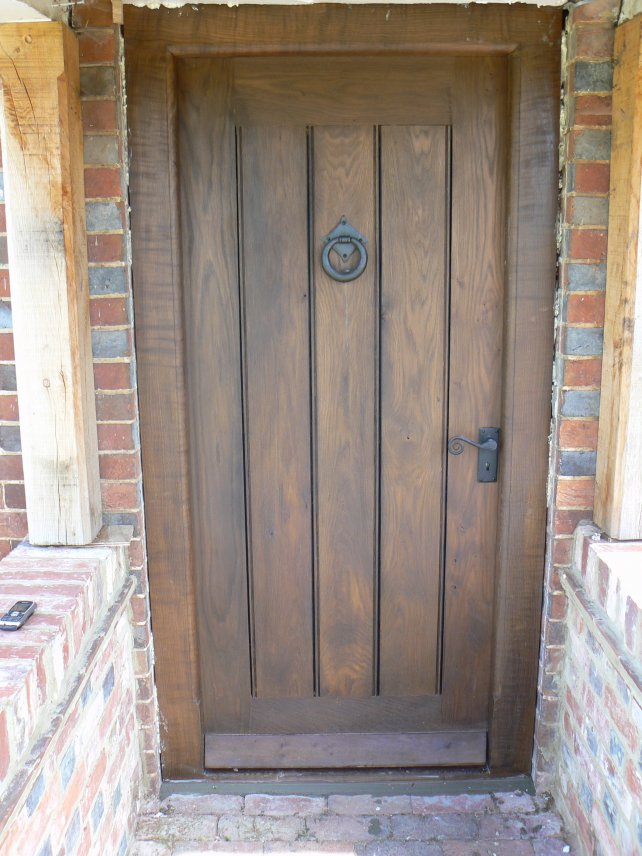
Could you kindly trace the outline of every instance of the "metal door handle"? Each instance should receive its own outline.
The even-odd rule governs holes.
[[[448,452],[453,455],[460,455],[464,450],[464,444],[468,444],[478,449],[478,464],[477,481],[482,482],[497,482],[499,440],[500,428],[479,428],[479,443],[461,435],[454,436],[447,443]]]
[[[367,267],[368,255],[365,246],[367,239],[350,224],[344,215],[332,231],[323,238],[324,246],[322,254],[322,265],[325,272],[337,282],[349,282],[359,277]],[[344,264],[358,251],[358,259],[356,263],[351,269],[338,270],[334,265],[331,258],[331,251],[335,252]]]

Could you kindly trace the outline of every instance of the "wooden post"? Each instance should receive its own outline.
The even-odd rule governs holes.
[[[3,108],[0,114],[7,209],[7,232],[17,379],[29,536],[32,543],[43,545],[79,545],[91,542],[101,526],[101,507],[90,329],[84,195],[82,123],[80,112],[78,50],[75,36],[64,24],[51,22],[0,25],[0,74]]]
[[[642,174],[642,15],[617,28],[615,42],[616,57],[614,87],[605,333],[596,481],[595,522],[609,535],[617,539],[642,539],[642,282],[642,254],[640,250],[640,197]]]

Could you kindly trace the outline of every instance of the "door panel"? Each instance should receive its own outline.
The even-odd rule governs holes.
[[[380,692],[384,695],[418,695],[439,692],[441,634],[440,629],[444,507],[448,344],[447,317],[449,286],[447,278],[448,258],[450,163],[449,130],[442,127],[401,126],[381,128],[382,198],[381,202],[382,282],[381,331],[381,609]]]
[[[316,447],[316,497],[319,658],[319,695],[367,697],[374,693],[376,658],[375,641],[376,531],[377,444],[375,416],[378,291],[375,227],[376,194],[374,128],[370,126],[315,127],[312,133],[313,157],[313,217],[311,233],[315,303],[314,320]],[[319,239],[330,232],[344,213],[362,234],[369,236],[369,260],[365,271],[355,282],[340,284],[325,273],[320,262]]]

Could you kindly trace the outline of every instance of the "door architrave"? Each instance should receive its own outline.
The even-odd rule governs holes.
[[[199,672],[188,478],[188,430],[184,383],[184,348],[182,327],[173,320],[181,317],[181,271],[177,182],[175,62],[183,56],[394,54],[506,55],[509,69],[509,141],[502,417],[503,432],[491,698],[489,704],[489,767],[493,776],[530,772],[535,711],[546,523],[546,490],[556,254],[554,227],[557,207],[557,155],[561,10],[531,7],[394,6],[388,19],[386,6],[318,6],[308,7],[209,7],[153,10],[128,6],[124,13],[130,132],[134,291],[147,535],[157,683],[162,723],[163,773],[166,778],[203,777],[203,738],[199,702]],[[158,174],[158,164],[167,164],[167,175]]]

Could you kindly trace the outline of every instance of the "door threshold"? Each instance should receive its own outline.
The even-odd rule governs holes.
[[[447,771],[428,771],[408,770],[358,771],[335,773],[324,771],[299,773],[295,771],[245,774],[223,773],[214,775],[206,774],[207,778],[188,780],[164,780],[161,785],[160,800],[173,795],[197,795],[220,794],[243,795],[258,793],[273,795],[287,795],[318,796],[367,794],[377,796],[400,795],[436,796],[441,795],[480,794],[520,791],[532,795],[536,793],[531,775],[493,776],[489,771],[469,770]]]

